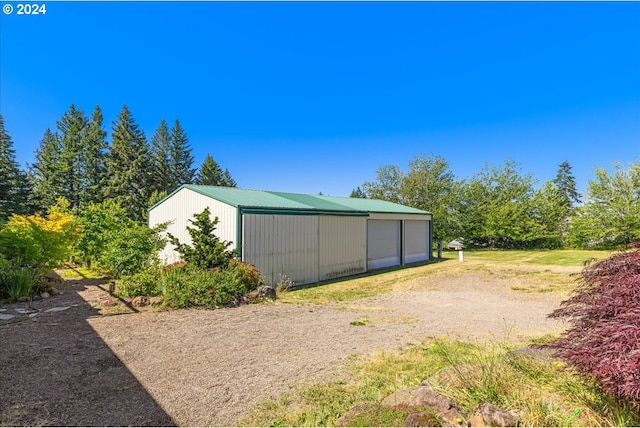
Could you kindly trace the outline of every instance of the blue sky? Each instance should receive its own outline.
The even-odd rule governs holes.
[[[405,169],[415,155],[432,153],[445,157],[459,179],[478,173],[486,162],[499,165],[509,158],[519,163],[524,173],[532,173],[540,183],[553,178],[561,161],[569,160],[580,191],[584,191],[595,167],[640,161],[640,3],[535,2],[46,2],[46,14],[37,16],[16,15],[17,2],[5,2],[14,6],[14,13],[0,15],[0,108],[21,165],[31,161],[46,128],[53,128],[72,102],[89,116],[97,103],[103,110],[107,132],[125,102],[149,139],[163,117],[171,123],[178,117],[189,136],[197,167],[209,152],[233,176],[241,187],[347,196],[354,187],[374,178],[377,167],[393,164]]]

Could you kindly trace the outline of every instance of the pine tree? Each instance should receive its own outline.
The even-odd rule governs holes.
[[[117,120],[113,122],[112,142],[107,159],[108,183],[106,187],[106,196],[113,199],[122,206],[126,208],[130,218],[141,222],[145,217],[147,206],[152,190],[150,184],[151,161],[148,144],[144,132],[140,130],[128,108],[124,105]]]
[[[565,161],[559,165],[556,177],[553,181],[557,189],[560,204],[565,210],[567,218],[573,209],[574,204],[578,204],[581,202],[580,197],[581,195],[577,192],[576,187],[575,179],[571,172],[571,167],[568,161]]]
[[[223,173],[219,165],[210,154],[207,154],[199,170],[196,178],[195,183],[201,185],[222,186],[224,181],[223,178]]]
[[[103,128],[103,116],[100,108],[97,104],[92,115],[92,120],[88,123],[86,139],[82,149],[82,182],[83,188],[81,194],[80,205],[84,208],[93,203],[100,203],[104,198],[104,187],[106,183],[107,176],[106,163],[106,150],[108,147],[106,140],[106,132]]]
[[[33,188],[31,203],[36,211],[44,211],[46,208],[55,204],[58,197],[64,194],[65,179],[64,170],[60,157],[61,148],[58,136],[49,129],[47,129],[35,154],[35,162],[31,165],[29,177]]]
[[[27,198],[26,177],[25,173],[21,171],[15,159],[15,151],[13,147],[13,142],[4,125],[4,120],[2,115],[0,115],[0,222],[4,221],[13,213],[22,214],[26,213],[27,205]]]
[[[191,151],[188,138],[180,123],[177,118],[171,131],[171,149],[170,154],[171,176],[173,180],[169,189],[163,189],[170,192],[180,185],[193,183],[195,175],[195,171],[193,167],[194,160]]]
[[[151,142],[152,174],[153,180],[152,190],[156,192],[170,192],[176,189],[176,181],[173,176],[174,172],[172,167],[171,158],[171,149],[172,139],[166,121],[162,119],[157,129],[152,137]]]

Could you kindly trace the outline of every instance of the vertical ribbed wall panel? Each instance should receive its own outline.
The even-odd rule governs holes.
[[[366,217],[328,216],[321,216],[319,226],[319,242],[320,246],[319,271],[320,280],[329,279],[365,272],[367,268],[367,251],[366,247],[367,229]]]
[[[213,217],[218,217],[219,221],[217,227],[216,234],[220,239],[234,243],[228,249],[235,248],[236,238],[237,208],[200,194],[189,189],[183,188],[166,200],[152,209],[149,213],[149,223],[150,227],[166,222],[171,222],[166,231],[177,238],[182,243],[192,243],[186,227],[192,224],[187,221],[193,219],[193,215],[201,212],[208,206]],[[179,254],[174,251],[172,246],[169,242],[166,247],[160,252],[160,258],[166,265],[180,260]]]
[[[284,274],[297,284],[304,284],[318,281],[318,216],[258,214],[243,214],[243,260],[256,266],[266,283],[270,285],[276,285],[280,278],[280,274]]]
[[[404,249],[403,253],[404,257],[404,263],[411,263],[429,260],[429,238],[429,222],[427,221],[406,220],[404,223]]]

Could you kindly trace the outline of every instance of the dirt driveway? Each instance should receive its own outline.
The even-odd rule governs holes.
[[[366,355],[376,350],[395,348],[433,336],[484,337],[490,333],[503,340],[508,330],[511,341],[560,331],[563,326],[545,318],[567,296],[559,293],[526,293],[510,290],[510,279],[478,271],[450,275],[442,272],[412,280],[405,290],[342,304],[319,306],[276,303],[252,305],[212,311],[190,310],[163,312],[148,310],[118,315],[102,315],[95,304],[107,294],[103,286],[91,281],[78,281],[66,287],[64,294],[33,303],[39,310],[38,315],[23,314],[0,322],[0,393],[0,425],[154,425],[225,426],[234,425],[257,403],[295,389],[305,383],[338,378],[350,354]],[[26,303],[0,306],[1,314],[9,314],[26,307]]]

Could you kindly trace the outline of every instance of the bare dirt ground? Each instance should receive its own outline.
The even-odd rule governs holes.
[[[32,303],[39,311],[37,317],[14,312],[27,307],[26,302],[0,306],[1,314],[17,314],[13,319],[0,321],[0,425],[114,426],[132,425],[233,426],[257,403],[292,391],[306,383],[344,377],[343,367],[351,355],[365,355],[377,350],[396,348],[434,336],[486,338],[489,333],[501,340],[521,340],[561,331],[563,326],[546,317],[567,295],[560,293],[524,293],[510,289],[511,279],[482,271],[438,272],[403,283],[403,290],[347,303],[322,306],[266,303],[212,311],[196,310],[163,311],[126,309],[124,314],[109,314],[109,308],[99,308],[98,302],[108,296],[105,286],[93,280],[67,281],[63,294]]]

